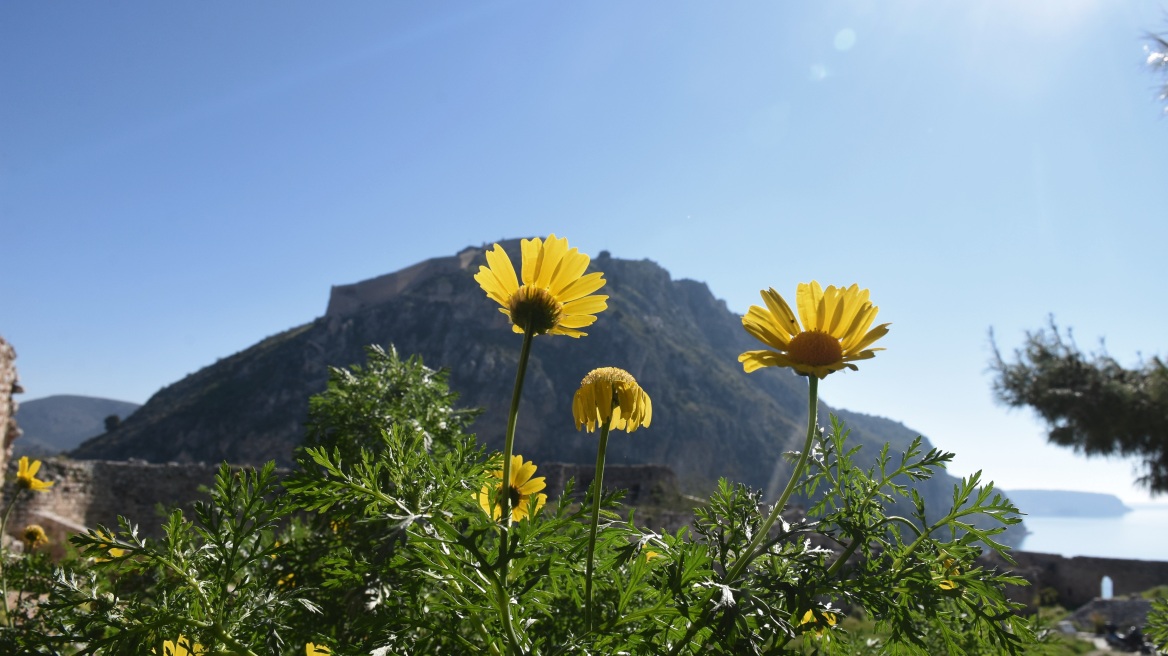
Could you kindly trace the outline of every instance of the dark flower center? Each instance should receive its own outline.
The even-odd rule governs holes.
[[[550,292],[544,289],[523,284],[511,297],[508,309],[512,320],[515,325],[525,330],[530,330],[534,334],[544,334],[555,328],[559,323],[562,317],[563,307]]]
[[[815,330],[802,332],[792,338],[788,347],[788,352],[790,359],[798,364],[813,366],[823,366],[841,362],[843,356],[841,344],[838,339],[825,332]]]

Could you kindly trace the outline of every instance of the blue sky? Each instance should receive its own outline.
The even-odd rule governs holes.
[[[1163,352],[1168,310],[1158,292],[1166,277],[1168,124],[1144,50],[1147,32],[1168,30],[1165,2],[1111,0],[986,0],[977,3],[857,0],[822,3],[603,2],[354,2],[4,3],[0,8],[0,217],[8,282],[0,306],[0,333],[15,345],[26,400],[67,392],[142,402],[159,389],[260,339],[323,314],[330,285],[350,283],[501,238],[558,233],[586,252],[655,260],[677,277],[703,281],[735,311],[744,312],[765,286],[790,295],[800,280],[867,286],[892,329],[879,356],[855,372],[830,376],[820,389],[832,404],[898,419],[957,455],[955,474],[982,469],[1004,488],[1043,487],[1103,491],[1141,502],[1127,461],[1087,460],[1045,444],[1043,427],[1028,413],[995,406],[989,389],[990,328],[1008,350],[1052,314],[1090,348],[1101,338],[1123,363]]]

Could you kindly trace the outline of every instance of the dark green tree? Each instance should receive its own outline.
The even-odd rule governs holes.
[[[1116,455],[1138,459],[1142,470],[1136,481],[1154,494],[1168,492],[1168,368],[1159,357],[1140,361],[1133,369],[1122,366],[1101,347],[1098,353],[1084,353],[1074,341],[1069,329],[1064,336],[1052,319],[1049,328],[1027,333],[1024,345],[1015,351],[1013,363],[1005,361],[995,343],[991,367],[995,374],[993,386],[997,399],[1010,406],[1033,408],[1048,425],[1050,442],[1089,456]]]
[[[1149,45],[1145,47],[1148,54],[1147,65],[1165,79],[1158,99],[1168,103],[1168,33],[1164,34],[1150,34],[1148,37]],[[1164,112],[1168,113],[1167,105]]]

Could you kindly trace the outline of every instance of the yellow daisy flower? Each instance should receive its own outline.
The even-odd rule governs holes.
[[[857,370],[852,362],[872,358],[881,348],[868,348],[878,339],[888,333],[888,323],[869,329],[879,309],[869,301],[869,291],[854,284],[846,288],[830,286],[823,290],[817,282],[798,284],[796,297],[799,321],[783,298],[773,288],[760,292],[767,307],[752,306],[741,320],[747,332],[774,350],[747,351],[738,358],[748,373],[767,366],[790,367],[800,374],[824,379],[830,373],[846,368]]]
[[[943,571],[941,576],[938,581],[938,587],[944,591],[953,591],[959,587],[959,583],[948,577],[955,577],[960,575],[961,571],[956,560],[952,558],[944,558],[942,564]]]
[[[489,297],[501,305],[500,311],[511,319],[514,332],[523,333],[529,326],[533,334],[555,334],[580,338],[586,334],[577,329],[593,324],[597,314],[607,308],[607,295],[591,295],[606,284],[601,272],[584,275],[590,261],[589,256],[578,252],[576,248],[569,249],[567,239],[550,234],[545,242],[539,238],[522,240],[522,286],[508,255],[498,243],[486,253],[487,266],[482,266],[474,277]]]
[[[45,531],[39,524],[29,524],[23,529],[22,538],[26,547],[30,551],[38,547],[47,545],[49,540]]]
[[[278,578],[277,585],[280,588],[291,588],[296,586],[295,573],[293,572],[288,572],[288,573]]]
[[[539,492],[546,487],[545,477],[531,478],[537,468],[532,462],[524,462],[521,455],[512,455],[510,474],[511,480],[508,488],[510,512],[513,521],[518,521],[527,517],[532,497],[535,501],[534,512],[538,512],[546,502],[547,495]],[[500,483],[494,485],[487,483],[477,495],[480,506],[497,521],[501,518],[501,507],[496,501],[503,492],[502,477],[502,469],[491,472],[492,476],[500,480]]]
[[[111,558],[119,558],[123,556],[127,553],[126,549],[116,547],[112,546],[114,542],[114,537],[102,531],[96,531],[94,536],[103,541],[99,548],[104,548]],[[107,562],[110,558],[98,557],[95,559],[100,562]],[[107,542],[111,544],[103,544]]]
[[[608,421],[610,429],[625,430],[630,433],[642,426],[649,427],[652,416],[651,399],[639,386],[633,376],[626,371],[615,367],[605,367],[592,370],[582,381],[573,399],[573,413],[577,430],[585,426],[588,432],[593,432]]]
[[[318,645],[308,642],[305,647],[306,656],[331,656],[331,651],[326,645]]]
[[[42,463],[38,460],[30,461],[27,456],[22,456],[19,461],[17,477],[17,487],[21,489],[26,489],[34,491],[43,491],[49,489],[54,483],[40,480],[35,477]]]
[[[192,646],[189,640],[184,636],[180,635],[177,641],[166,640],[163,644],[163,652],[162,656],[198,656],[205,653],[204,649],[200,644],[196,643]]]
[[[808,624],[819,625],[811,630],[818,636],[823,636],[825,631],[837,623],[837,618],[834,613],[826,612],[822,613],[817,617],[813,610],[808,610],[803,616],[799,626]]]

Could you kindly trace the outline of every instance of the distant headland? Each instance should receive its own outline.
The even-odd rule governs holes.
[[[1016,504],[1020,511],[1028,515],[1056,517],[1110,517],[1121,516],[1132,510],[1114,495],[1103,493],[1057,490],[1035,490],[1009,490],[1008,494],[1011,500]]]

